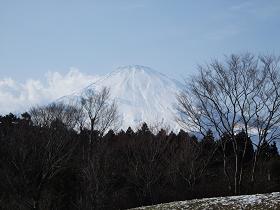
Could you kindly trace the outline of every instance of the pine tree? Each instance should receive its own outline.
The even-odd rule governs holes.
[[[126,135],[127,135],[131,136],[134,135],[134,132],[131,127],[128,127],[127,132],[126,130]]]

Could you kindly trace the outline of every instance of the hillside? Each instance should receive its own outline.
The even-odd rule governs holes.
[[[180,209],[205,210],[216,209],[214,210],[231,209],[252,209],[256,210],[271,209],[280,209],[280,192],[274,192],[276,193],[265,194],[247,195],[237,196],[221,197],[211,198],[197,199],[186,201],[182,201],[174,202],[152,206],[142,207],[136,208],[133,210],[161,210]]]

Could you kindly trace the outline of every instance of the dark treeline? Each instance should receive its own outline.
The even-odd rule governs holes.
[[[214,140],[213,133],[209,130],[201,140],[181,130],[178,134],[161,130],[157,134],[153,134],[145,123],[137,132],[130,129],[116,133],[111,130],[103,135],[96,131],[92,132],[85,128],[78,131],[68,126],[59,119],[55,119],[42,126],[32,122],[30,114],[26,113],[18,117],[12,114],[0,118],[0,203],[1,209],[61,209],[124,209],[139,206],[178,200],[207,197],[230,195],[234,194],[234,176],[236,161],[241,161],[243,177],[240,184],[239,194],[261,193],[276,191],[280,191],[280,158],[275,143],[269,144],[264,143],[260,151],[258,162],[255,172],[255,181],[251,182],[251,171],[255,151],[252,142],[243,130],[234,136],[235,144],[232,144],[231,136],[225,134],[223,138]],[[234,158],[237,151],[233,151],[233,145],[237,145],[238,159]],[[227,161],[225,174],[224,160]]]

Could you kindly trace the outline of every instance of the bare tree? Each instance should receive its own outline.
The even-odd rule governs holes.
[[[54,121],[59,121],[63,123],[66,126],[71,129],[75,128],[80,117],[80,114],[78,109],[74,106],[69,105],[62,103],[51,103],[51,104],[44,106],[39,106],[31,108],[29,112],[30,112],[31,117],[34,124],[40,126],[45,126],[49,127]]]
[[[31,127],[28,129],[15,129],[10,139],[5,139],[7,143],[6,144],[7,156],[5,157],[5,161],[1,160],[1,166],[5,169],[1,172],[5,174],[2,181],[6,183],[6,187],[8,188],[20,209],[32,209],[36,210],[41,209],[47,209],[50,207],[43,208],[44,205],[50,205],[51,201],[48,201],[44,194],[51,183],[64,174],[66,170],[70,168],[70,164],[75,150],[77,147],[77,142],[72,138],[64,127],[59,124],[56,127],[51,129]]]
[[[160,120],[159,120],[152,123],[149,123],[148,126],[151,132],[156,135],[157,134],[162,130],[163,130],[167,133],[169,133],[171,130],[170,125],[167,124],[164,120],[164,119]],[[140,129],[140,126],[139,127]]]
[[[197,183],[206,173],[210,162],[215,154],[218,147],[217,148],[214,141],[211,145],[211,147],[205,148],[203,142],[197,142],[199,141],[193,139],[187,135],[185,135],[183,139],[182,138],[180,144],[181,150],[177,155],[178,155],[177,160],[174,164],[176,168],[177,173],[180,175],[187,184],[190,190],[194,190],[194,187]],[[207,152],[204,151],[207,150]]]
[[[238,158],[238,147],[235,134],[242,129],[245,131],[246,135],[253,138],[256,146],[255,159],[252,169],[252,180],[253,178],[258,156],[261,145],[265,142],[270,142],[279,138],[280,106],[280,99],[279,95],[280,85],[280,81],[278,63],[279,59],[273,56],[265,56],[257,58],[251,54],[243,55],[232,55],[223,62],[216,60],[205,66],[199,66],[199,74],[186,83],[185,88],[178,96],[178,109],[179,113],[177,120],[181,125],[192,131],[199,132],[204,135],[208,129],[214,129],[216,134],[221,138],[226,134],[232,144],[235,156],[234,191],[237,194],[242,181],[243,163],[247,142],[240,162]],[[227,160],[224,154],[224,172],[226,177],[230,176],[226,170]],[[228,141],[221,141],[221,146],[224,152]]]
[[[120,125],[120,119],[115,101],[111,101],[110,96],[110,91],[109,89],[105,87],[100,92],[96,92],[91,89],[87,90],[81,99],[81,107],[84,112],[86,115],[90,124],[90,142],[92,142],[93,138],[94,130],[97,130],[102,135],[109,129],[117,129]]]
[[[155,203],[157,199],[156,197],[157,195],[154,191],[155,186],[157,186],[160,182],[163,186],[165,183],[159,181],[164,180],[164,176],[167,169],[167,164],[168,158],[166,157],[167,151],[170,145],[170,139],[167,139],[164,135],[156,140],[153,134],[148,130],[144,130],[142,129],[139,133],[138,139],[131,139],[125,150],[126,154],[125,153],[128,169],[128,182],[137,189],[137,194],[139,201],[141,205],[145,204],[143,198],[147,200],[152,203]]]
[[[106,151],[107,147],[106,142],[94,142],[95,146],[94,148],[95,150],[88,159],[83,162],[80,173],[82,187],[82,191],[78,200],[79,209],[103,209],[105,204],[103,202],[108,196],[109,192],[111,188],[109,184],[110,178],[110,164],[110,159],[108,159]]]
[[[279,141],[280,135],[280,82],[279,61],[280,57],[270,56],[264,56],[260,58],[262,64],[264,79],[262,85],[263,86],[259,86],[259,91],[256,98],[253,99],[254,103],[253,107],[255,108],[255,114],[253,118],[255,120],[251,123],[253,128],[257,129],[256,136],[258,140],[256,144],[257,149],[255,155],[252,170],[251,181],[254,182],[255,177],[254,177],[257,159],[260,154],[263,144],[269,144],[273,141]]]

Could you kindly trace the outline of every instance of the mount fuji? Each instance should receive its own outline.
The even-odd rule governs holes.
[[[122,119],[122,124],[121,128],[125,130],[130,126],[135,129],[139,127],[144,122],[152,126],[160,126],[169,128],[172,130],[178,130],[179,126],[175,121],[176,108],[175,110],[176,100],[176,96],[183,87],[182,83],[148,67],[137,65],[130,65],[128,66],[123,66],[118,68],[109,74],[101,77],[93,83],[85,88],[70,95],[62,97],[62,98],[58,100],[69,101],[80,96],[89,89],[97,91],[101,90],[104,87],[109,87],[111,98],[115,100],[118,106],[118,110]]]

